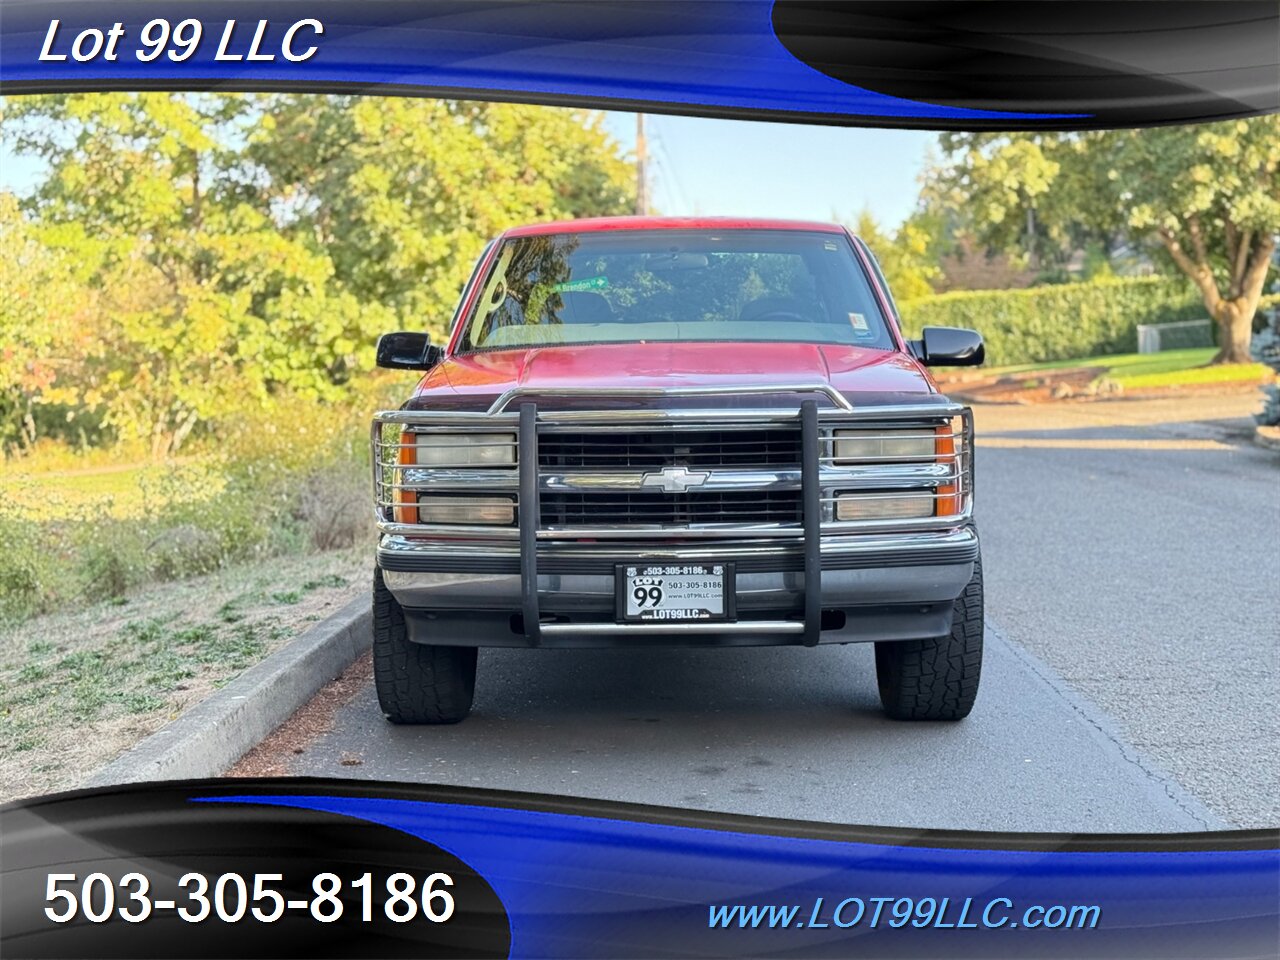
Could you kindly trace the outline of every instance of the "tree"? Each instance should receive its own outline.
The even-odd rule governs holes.
[[[354,374],[372,369],[375,337],[400,325],[442,332],[463,281],[488,237],[524,220],[623,212],[631,207],[632,176],[616,145],[602,131],[598,114],[529,106],[335,96],[115,93],[25,97],[5,103],[4,137],[16,151],[41,157],[48,172],[22,204],[26,218],[11,228],[46,254],[51,268],[75,264],[75,290],[91,295],[98,310],[74,322],[84,341],[75,363],[33,401],[96,409],[119,438],[147,442],[155,456],[174,451],[196,429],[284,395],[317,403],[340,399]],[[16,279],[0,271],[0,305],[7,305]],[[29,313],[13,309],[2,321],[19,325]]]
[[[949,188],[945,193],[955,209],[965,209],[976,220],[984,240],[1001,249],[1021,248],[1033,269],[1039,267],[1049,241],[1060,238],[1041,236],[1054,221],[1038,214],[1038,207],[1044,203],[1061,169],[1060,164],[1047,155],[1038,139],[1011,136],[1003,138],[977,138],[967,142],[962,134],[944,141],[957,159],[944,178]]]
[[[25,205],[45,247],[79,264],[85,287],[96,292],[101,311],[89,320],[78,364],[46,395],[49,400],[102,412],[103,421],[123,441],[145,441],[156,456],[175,451],[196,426],[263,397],[276,386],[320,390],[328,384],[330,359],[322,353],[283,365],[255,334],[287,303],[299,332],[325,320],[327,260],[315,245],[282,236],[268,214],[238,197],[236,138],[246,121],[250,101],[241,97],[145,94],[47,95],[12,102],[5,130],[17,149],[43,157],[49,173]],[[301,347],[283,323],[278,344]]]
[[[270,196],[287,200],[282,224],[288,232],[316,237],[332,259],[337,282],[363,302],[382,305],[407,326],[443,335],[460,290],[485,243],[508,226],[522,222],[622,213],[634,206],[634,171],[602,129],[600,114],[525,105],[344,96],[323,98],[284,96],[261,100],[262,116],[248,153],[265,174],[264,203]]]
[[[1127,223],[1133,230],[1153,231],[1176,266],[1194,282],[1220,331],[1218,361],[1249,363],[1252,326],[1280,231],[1280,116],[1193,128],[1160,128],[1139,136],[1129,130],[1108,138],[1108,179],[1120,188],[1113,193],[1128,212]]]
[[[941,279],[941,273],[931,252],[932,238],[925,225],[916,217],[910,218],[891,236],[884,231],[869,210],[864,209],[858,217],[854,231],[871,249],[879,263],[895,299],[902,301],[933,294],[935,282]]]
[[[39,436],[41,409],[49,407],[56,390],[85,348],[84,333],[97,309],[96,297],[77,274],[77,266],[70,258],[41,244],[31,222],[20,212],[16,197],[0,193],[0,271],[0,447],[30,446]]]
[[[1248,362],[1251,328],[1280,230],[1280,116],[1190,126],[1061,134],[945,134],[942,143],[949,159],[938,175],[952,203],[970,205],[982,240],[998,247],[1036,251],[1044,241],[1057,251],[1070,251],[1093,240],[1111,246],[1120,240],[1151,246],[1194,283],[1219,331],[1218,362]]]

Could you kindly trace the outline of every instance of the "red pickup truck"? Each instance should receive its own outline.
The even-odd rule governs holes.
[[[470,712],[480,646],[569,648],[671,645],[735,646],[873,642],[884,711],[894,718],[956,720],[969,714],[978,688],[983,644],[982,575],[974,513],[971,411],[941,396],[926,367],[981,363],[983,343],[974,331],[927,327],[919,341],[905,341],[881,270],[863,242],[838,225],[754,219],[610,218],[525,226],[508,231],[488,245],[466,286],[444,348],[419,333],[389,333],[378,340],[379,366],[424,371],[414,394],[400,409],[376,414],[372,433],[379,542],[373,588],[375,685],[385,716],[395,723],[455,723]]]

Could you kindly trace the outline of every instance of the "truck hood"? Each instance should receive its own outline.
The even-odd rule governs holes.
[[[858,395],[936,394],[932,381],[916,361],[905,353],[838,345],[779,343],[634,343],[525,349],[465,354],[449,358],[429,372],[419,385],[413,405],[481,406],[511,388],[594,388],[603,392],[623,385],[662,388],[830,384],[854,401]]]

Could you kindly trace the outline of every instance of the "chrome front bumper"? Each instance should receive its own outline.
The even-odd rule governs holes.
[[[779,549],[776,544],[650,545],[562,545],[538,550],[537,580],[544,645],[611,645],[621,637],[663,642],[697,642],[699,637],[740,644],[799,643],[804,629],[797,615],[805,606],[804,560],[800,549]],[[819,643],[935,637],[950,630],[950,607],[971,579],[980,546],[975,528],[967,526],[946,532],[822,538],[820,604],[823,622]],[[377,557],[385,583],[409,616],[412,633],[423,642],[523,646],[523,592],[519,550],[387,537],[381,543]],[[645,628],[614,623],[614,564],[653,560],[733,562],[738,622],[661,625]],[[468,624],[483,625],[487,635],[468,629]]]

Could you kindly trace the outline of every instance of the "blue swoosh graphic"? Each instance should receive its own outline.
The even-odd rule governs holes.
[[[902,938],[903,930],[707,930],[708,905],[734,903],[807,904],[822,896],[830,906],[845,896],[937,897],[972,898],[979,903],[1006,896],[1015,904],[1099,904],[1104,907],[1098,930],[1025,932],[1024,936],[1055,937],[1059,950],[1074,935],[1072,956],[1205,956],[1205,944],[1264,943],[1276,933],[1280,850],[1140,852],[947,849],[787,837],[489,806],[374,798],[246,795],[192,798],[200,802],[263,804],[326,812],[373,822],[433,843],[469,864],[490,884],[509,912],[512,957],[591,953],[648,944],[695,953],[709,943],[725,950],[733,933],[757,938],[742,941],[767,954],[817,945],[831,951],[856,933],[860,942],[886,949]],[[910,939],[957,957],[1017,944],[1015,954],[1047,940],[1020,940],[1012,930],[911,930]]]
[[[153,81],[341,83],[463,91],[475,96],[513,94],[653,104],[908,120],[1062,120],[1089,114],[1023,113],[959,108],[908,100],[854,86],[828,76],[795,58],[777,38],[772,23],[773,0],[723,0],[714,3],[593,5],[574,10],[574,4],[528,4],[521,11],[492,4],[385,3],[379,2],[317,4],[310,11],[288,2],[226,2],[210,7],[179,0],[162,5],[171,24],[187,16],[203,21],[203,36],[195,54],[181,63],[162,57],[146,64],[133,56],[141,26],[157,13],[157,4],[126,0],[111,5],[75,0],[66,4],[18,3],[7,9],[0,44],[0,82]],[[62,19],[57,50],[65,54],[78,31],[122,21],[128,31],[116,62],[38,61],[53,14]],[[277,51],[275,62],[215,61],[214,56],[227,18],[239,20],[234,50],[244,51],[260,18],[276,24],[262,49]],[[300,63],[286,62],[277,53],[284,26],[304,16],[321,17],[326,28],[315,57]],[[647,8],[653,15],[637,22],[637,12]]]

